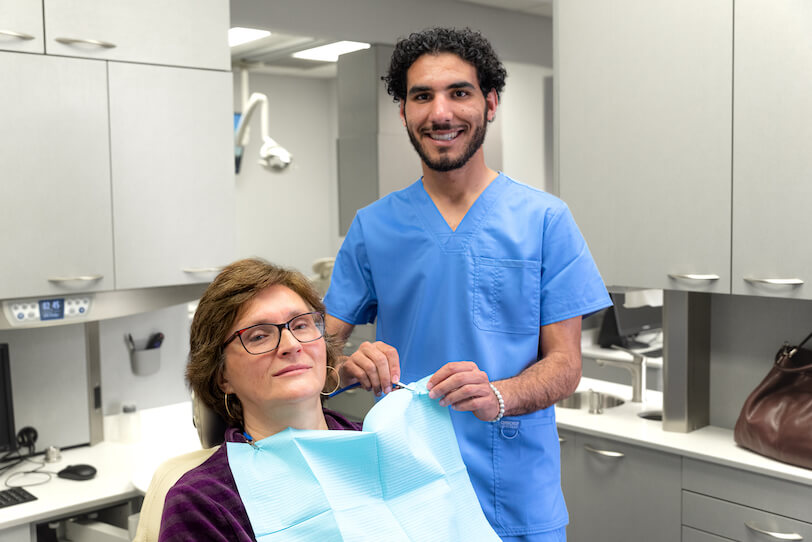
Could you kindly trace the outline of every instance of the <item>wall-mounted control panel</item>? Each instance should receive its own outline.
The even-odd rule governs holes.
[[[34,326],[58,322],[65,323],[80,322],[87,319],[92,307],[93,297],[90,293],[80,295],[18,300],[3,301],[3,312],[10,325],[14,327]]]

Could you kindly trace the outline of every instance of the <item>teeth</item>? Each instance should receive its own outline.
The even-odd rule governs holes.
[[[460,132],[452,132],[454,133],[444,134],[431,134],[431,138],[435,140],[448,141],[449,141],[455,138],[459,133]]]

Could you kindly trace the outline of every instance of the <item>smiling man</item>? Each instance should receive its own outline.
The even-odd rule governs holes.
[[[612,304],[584,240],[565,204],[555,197],[518,182],[486,166],[482,147],[490,120],[494,120],[507,73],[489,43],[479,32],[435,27],[397,42],[384,83],[400,106],[400,118],[421,161],[423,176],[412,185],[359,210],[337,257],[326,301],[328,331],[346,340],[355,325],[377,322],[377,342],[363,344],[339,366],[343,385],[356,381],[377,393],[388,392],[397,380],[411,382],[431,373],[430,396],[452,407],[452,419],[463,458],[486,517],[504,541],[563,541],[568,517],[560,486],[560,456],[553,404],[574,392],[581,375],[580,338],[581,317]]]

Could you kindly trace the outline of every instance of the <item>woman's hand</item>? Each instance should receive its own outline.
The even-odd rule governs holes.
[[[490,387],[488,375],[479,369],[475,363],[470,361],[461,361],[457,362],[450,362],[441,367],[428,381],[427,388],[431,399],[440,399],[440,406],[449,406],[458,411],[470,411],[479,419],[485,421],[491,421],[499,414],[500,408],[498,400]]]
[[[367,342],[362,343],[357,351],[345,359],[339,368],[342,387],[358,381],[364,389],[373,391],[378,397],[382,393],[391,393],[392,385],[400,379],[399,358],[396,348],[382,342],[378,341],[373,343]]]

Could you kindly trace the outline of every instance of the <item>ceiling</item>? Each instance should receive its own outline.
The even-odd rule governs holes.
[[[271,36],[231,48],[232,63],[235,69],[241,66],[248,68],[251,72],[323,78],[336,77],[336,63],[298,59],[291,56],[295,52],[325,44],[327,40],[311,37],[273,33]],[[445,1],[480,5],[493,8],[525,13],[530,15],[551,17],[553,10],[553,0],[445,0]]]
[[[456,0],[462,2],[476,4],[530,14],[551,17],[553,13],[553,0]]]

